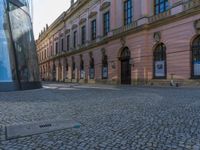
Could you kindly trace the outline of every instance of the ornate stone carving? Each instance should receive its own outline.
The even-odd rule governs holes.
[[[91,12],[88,17],[89,18],[91,18],[97,15],[97,12]]]
[[[106,51],[105,48],[102,48],[101,50],[102,54],[105,54]]]
[[[88,20],[86,18],[82,18],[79,22],[79,26],[80,25],[86,22]]]
[[[126,41],[123,36],[122,38],[121,36],[120,40],[122,47],[125,47]]]
[[[79,26],[76,24],[75,23],[72,27],[72,31],[73,30]]]
[[[159,32],[155,32],[153,36],[155,42],[158,42],[156,43],[160,42],[161,38],[161,33]]]
[[[70,29],[66,29],[65,32],[65,34],[68,34],[70,31]]]
[[[194,23],[194,27],[197,33],[200,34],[200,18],[198,21],[197,19]]]
[[[89,52],[90,59],[91,58],[93,57],[93,53],[91,52]]]
[[[100,10],[101,11],[109,7],[110,6],[110,2],[105,2],[101,5]]]

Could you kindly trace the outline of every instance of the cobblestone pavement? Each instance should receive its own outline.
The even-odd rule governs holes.
[[[37,135],[6,141],[0,142],[0,149],[5,150],[30,150],[34,149],[41,150],[90,150],[119,150],[140,149],[152,150],[156,149],[163,150],[180,150],[184,149],[191,150],[200,150],[200,88],[163,88],[131,87],[96,86],[96,87],[85,85],[53,84],[46,84],[43,89],[20,92],[0,93],[0,126],[3,125],[25,122],[30,122],[44,120],[50,120],[66,118],[75,120],[81,124],[81,128],[73,128]]]

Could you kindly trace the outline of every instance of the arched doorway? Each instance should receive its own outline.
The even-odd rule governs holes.
[[[120,59],[121,61],[121,84],[131,84],[131,72],[130,57],[130,52],[128,48],[127,47],[123,49],[121,53]]]
[[[200,36],[196,37],[198,38],[195,38],[192,44],[192,77],[195,78],[200,78]]]
[[[157,45],[155,49],[153,54],[154,58],[154,65],[153,63],[154,69],[154,79],[166,79],[167,75],[166,71],[167,73],[166,53],[166,46],[162,43],[161,43]]]

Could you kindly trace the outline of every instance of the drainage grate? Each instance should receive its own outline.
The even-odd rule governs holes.
[[[26,124],[10,125],[6,126],[6,140],[18,138],[26,136],[35,135],[33,134],[38,134],[60,130],[70,128],[79,128],[80,126],[80,124],[72,120],[61,120],[57,121],[48,121],[38,122]]]

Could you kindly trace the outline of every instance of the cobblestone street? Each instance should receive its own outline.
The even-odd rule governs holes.
[[[5,141],[1,141],[0,145],[0,149],[5,150],[30,150],[34,149],[41,150],[49,149],[56,150],[97,150],[101,149],[112,150],[130,150],[141,149],[152,150],[156,149],[163,150],[180,150],[184,149],[191,150],[200,150],[200,88],[172,88],[168,87],[156,88],[123,86],[119,87],[98,85],[94,86],[90,85],[56,84],[45,84],[43,89],[5,93],[0,93],[0,126],[5,126],[11,124],[37,122],[37,121],[61,119],[73,119],[81,124],[80,128],[74,128],[62,130],[41,134]]]

